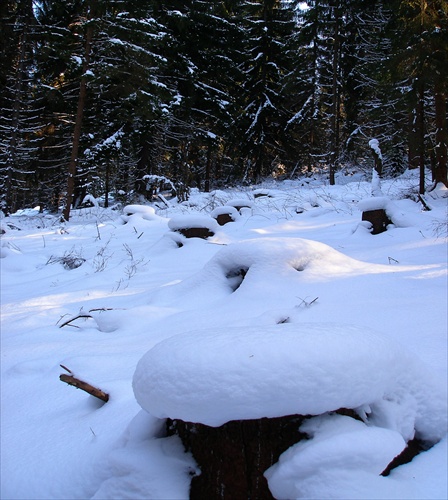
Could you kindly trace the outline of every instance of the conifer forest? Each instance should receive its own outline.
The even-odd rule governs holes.
[[[65,219],[90,196],[106,205],[151,200],[155,192],[166,191],[185,202],[192,187],[207,191],[236,184],[255,183],[267,177],[286,178],[323,173],[333,185],[339,176],[361,169],[390,178],[410,169],[420,170],[420,185],[415,188],[422,194],[440,182],[447,185],[448,6],[447,0],[283,0],[163,0],[2,0],[0,7],[0,208],[6,215],[25,207],[38,206],[53,213],[61,210]]]

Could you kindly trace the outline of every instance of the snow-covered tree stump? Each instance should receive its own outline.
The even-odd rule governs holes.
[[[374,196],[372,197],[361,201],[358,205],[359,208],[362,212],[362,221],[370,222],[371,226],[371,233],[374,235],[379,234],[387,230],[387,225],[393,224],[393,220],[391,220],[391,202],[389,198],[382,196]],[[377,187],[379,193],[380,191],[379,182],[379,178],[377,178],[378,182]]]
[[[199,215],[192,215],[190,216],[180,216],[172,218],[169,222],[168,225],[171,230],[181,234],[186,238],[199,238],[206,239],[215,235],[217,224],[216,220],[211,217]]]
[[[208,228],[200,227],[193,227],[189,228],[183,228],[178,230],[181,234],[187,238],[197,238],[206,239],[214,235],[214,232],[210,231]]]
[[[233,207],[240,212],[243,208],[249,208],[249,209],[253,207],[253,201],[252,201],[248,199],[232,199],[234,200],[229,200],[226,205]]]
[[[431,405],[417,403],[424,395],[407,377],[407,369],[412,358],[385,336],[369,330],[348,325],[291,323],[273,325],[211,328],[175,335],[158,343],[148,351],[138,363],[133,380],[134,394],[139,404],[153,416],[166,420],[168,434],[179,436],[186,450],[190,451],[201,473],[191,479],[190,499],[244,499],[298,498],[301,482],[316,480],[314,470],[319,468],[337,474],[343,461],[349,461],[354,469],[358,466],[367,474],[385,475],[394,467],[412,458],[413,450],[406,450],[407,443],[415,437],[424,438],[425,419],[432,419]],[[391,423],[392,428],[385,427],[396,402],[408,397],[415,402],[415,425]],[[431,425],[429,435],[433,442],[441,438],[442,434],[432,434]]]
[[[370,222],[372,224],[372,228],[371,233],[374,235],[379,234],[387,230],[387,226],[392,223],[392,222],[387,215],[385,209],[378,209],[374,210],[370,210],[362,212],[362,220]]]
[[[250,498],[260,500],[273,498],[263,473],[278,460],[279,456],[291,446],[305,437],[298,429],[306,417],[298,415],[284,416],[286,417],[230,421],[219,427],[213,427],[203,424],[167,419],[167,433],[180,436],[186,450],[191,452],[201,470],[201,474],[192,478],[190,493],[190,499],[224,499],[233,500]]]
[[[269,190],[263,189],[258,189],[253,192],[254,198],[258,198],[263,197],[272,198],[273,196],[270,192]]]
[[[220,226],[222,226],[230,222],[234,222],[240,215],[238,211],[235,207],[229,206],[218,207],[212,211],[211,216],[217,221]]]

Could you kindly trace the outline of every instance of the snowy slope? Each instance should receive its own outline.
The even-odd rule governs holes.
[[[263,184],[264,196],[253,198],[254,189],[193,193],[189,203],[165,208],[131,207],[123,212],[96,208],[76,212],[69,224],[61,225],[56,218],[28,211],[0,221],[5,232],[1,238],[1,486],[3,499],[160,499],[187,498],[191,471],[197,466],[175,437],[164,438],[162,416],[179,416],[184,411],[214,426],[231,418],[288,412],[292,409],[271,387],[281,383],[287,395],[312,390],[316,376],[326,383],[315,408],[301,408],[315,414],[331,410],[341,401],[375,416],[362,423],[331,414],[309,420],[305,431],[313,438],[288,450],[266,474],[275,497],[362,499],[447,498],[446,380],[447,368],[447,192],[441,188],[426,197],[432,210],[428,212],[407,196],[417,180],[409,173],[398,180],[383,182],[381,187],[393,225],[383,234],[372,236],[361,219],[359,201],[370,207],[371,185],[363,181],[341,183],[331,187],[319,181]],[[207,240],[185,238],[170,229],[188,220],[208,223],[213,211],[237,199],[249,201],[232,223],[213,228],[217,233]],[[420,437],[439,443],[384,478],[378,475],[416,430]],[[106,404],[59,381],[62,366],[111,395]],[[244,395],[229,391],[227,412],[213,399],[244,379],[252,390]],[[169,382],[188,376],[190,390]],[[156,370],[163,375],[163,382],[152,389],[147,381],[158,380]],[[200,385],[212,366],[217,368],[205,387]],[[192,399],[198,388],[205,391],[205,402]],[[348,361],[355,376],[350,382],[343,368]],[[258,364],[236,362],[253,353]],[[314,366],[327,358],[325,370],[313,373]],[[274,379],[264,379],[263,364],[267,363]],[[208,351],[195,348],[195,338],[208,347]],[[262,405],[256,405],[262,392],[266,397]],[[287,373],[301,374],[300,383]],[[277,344],[277,330],[286,333]],[[336,359],[328,353],[338,346]],[[245,333],[244,342],[234,344]]]

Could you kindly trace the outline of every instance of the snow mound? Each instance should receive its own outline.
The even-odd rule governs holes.
[[[358,203],[358,208],[362,211],[370,211],[382,209],[386,210],[386,212],[393,202],[390,198],[382,196],[373,196],[373,197],[362,200]]]
[[[413,372],[410,357],[384,336],[372,331],[352,326],[329,324],[302,323],[259,327],[218,328],[176,335],[159,343],[146,353],[137,365],[133,381],[134,393],[138,403],[151,414],[160,418],[176,418],[217,427],[231,420],[276,417],[292,414],[317,415],[343,407],[356,409],[384,399],[393,399],[395,393],[419,391],[419,398],[428,386],[419,389],[412,381],[422,375],[417,369]],[[412,413],[405,418],[415,421],[421,405],[426,405],[433,396],[428,389],[427,400],[417,401],[412,409],[410,405],[405,408]],[[444,415],[438,423],[442,428]]]
[[[227,205],[232,207],[239,208],[245,207],[248,208],[252,208],[254,204],[255,203],[251,200],[247,198],[237,198],[227,201]]]
[[[142,205],[128,205],[123,208],[123,214],[121,217],[125,223],[129,222],[133,216],[136,217],[151,221],[154,220],[159,220],[162,218],[156,214],[154,208],[150,206]]]
[[[420,217],[421,208],[415,203],[410,200],[396,200],[394,201],[387,197],[381,196],[373,196],[373,197],[362,200],[358,203],[358,209],[365,212],[383,209],[394,225],[401,228],[415,226]]]
[[[168,227],[173,231],[178,231],[183,229],[194,228],[206,228],[213,232],[214,232],[218,229],[218,225],[215,219],[212,218],[212,217],[200,215],[191,214],[193,215],[182,215],[174,217],[168,221]]]
[[[240,217],[240,215],[238,211],[235,207],[227,205],[226,205],[215,208],[211,213],[211,215],[214,219],[220,215],[229,215],[231,216],[233,220],[235,220]]]
[[[191,456],[185,453],[182,444],[179,439],[174,436],[163,438],[164,427],[163,422],[152,417],[142,410],[131,422],[115,448],[108,455],[102,468],[96,472],[102,481],[92,500],[120,499],[124,500],[171,499],[187,499],[191,479],[190,472],[195,470],[195,465]]]
[[[392,460],[396,456],[402,452],[406,445],[402,436],[397,432],[387,429],[368,426],[364,423],[345,416],[333,414],[316,417],[306,421],[299,430],[310,435],[312,439],[299,442],[281,455],[278,463],[269,468],[265,473],[271,491],[276,498],[303,498],[303,484],[317,482],[332,472],[336,475],[348,470],[355,476],[362,474],[373,477],[378,477]],[[343,496],[327,497],[326,495],[321,498],[350,498]]]
[[[265,197],[271,198],[275,197],[275,193],[273,190],[260,188],[253,191],[253,194],[254,198]]]
[[[33,208],[20,209],[18,210],[14,213],[9,216],[11,217],[20,217],[24,216],[29,217],[34,217],[39,215],[41,210],[40,206],[37,206]]]
[[[343,274],[349,269],[359,269],[365,267],[364,263],[348,257],[329,246],[318,242],[297,238],[261,238],[250,240],[245,240],[228,245],[220,250],[216,255],[204,268],[208,271],[215,271],[219,269],[227,274],[231,269],[242,268],[251,268],[253,274],[261,271],[265,277],[267,272],[278,273],[285,275],[293,271],[302,271],[322,273],[339,273]]]

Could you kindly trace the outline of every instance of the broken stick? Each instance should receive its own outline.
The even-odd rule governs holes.
[[[69,372],[69,375],[65,374],[61,374],[59,378],[62,381],[77,388],[82,390],[95,397],[105,402],[109,401],[109,395],[100,389],[95,387],[90,384],[75,377],[69,369],[62,365],[59,365],[64,369]]]

